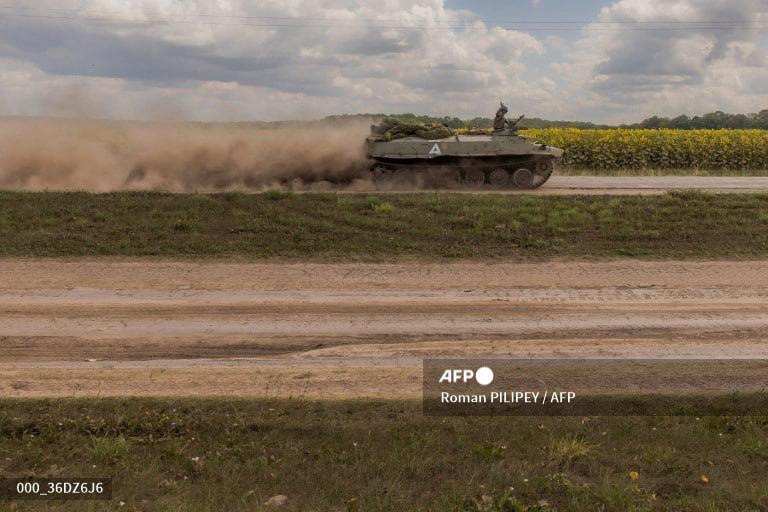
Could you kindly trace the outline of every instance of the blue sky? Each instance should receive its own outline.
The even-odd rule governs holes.
[[[541,0],[537,1],[529,0],[481,0],[477,1],[467,0],[451,0],[445,3],[451,8],[471,10],[490,22],[494,19],[503,20],[567,21],[586,20],[594,19],[601,7],[610,4],[610,2],[601,0]]]
[[[203,120],[300,119],[343,113],[376,112],[411,112],[468,117],[492,114],[500,98],[515,112],[539,117],[615,123],[634,122],[651,115],[697,114],[714,110],[753,112],[768,108],[768,11],[765,0],[249,0],[38,0],[33,4],[12,0],[0,6],[0,115],[80,115],[134,119],[179,118]]]

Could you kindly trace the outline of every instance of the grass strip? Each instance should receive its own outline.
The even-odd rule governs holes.
[[[354,511],[450,510],[471,511],[652,511],[764,510],[768,505],[765,475],[768,470],[768,419],[723,417],[451,418],[421,416],[419,402],[347,402],[107,399],[90,401],[72,400],[5,400],[0,403],[0,475],[7,477],[114,477],[113,502],[107,503],[77,501],[0,503],[4,510],[156,510],[219,511],[261,510],[270,497],[283,494],[289,499],[279,510]]]
[[[518,195],[427,193],[380,195],[263,193],[259,194],[74,193],[37,193],[0,192],[0,257],[131,256],[202,257],[260,259],[372,261],[419,259],[506,259],[518,260],[562,257],[729,258],[757,258],[768,256],[768,194],[715,194],[679,192],[656,196],[528,196]]]

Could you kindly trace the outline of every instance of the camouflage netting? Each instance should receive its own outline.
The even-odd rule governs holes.
[[[454,134],[453,130],[441,124],[408,123],[396,118],[385,118],[380,124],[376,126],[376,133],[380,134],[386,141],[408,137],[417,137],[430,140],[446,138]]]

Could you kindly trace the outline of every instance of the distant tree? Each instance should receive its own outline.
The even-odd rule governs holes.
[[[757,127],[764,129],[768,129],[768,109],[765,109],[754,115],[754,120]]]
[[[691,120],[688,116],[684,115],[680,115],[670,120],[667,125],[668,128],[679,129],[684,129],[690,127]]]
[[[472,119],[465,122],[468,128],[481,128],[479,129],[491,128],[493,125],[493,121],[489,118],[480,117],[476,117]]]
[[[768,110],[762,110],[758,113],[748,114],[731,114],[721,111],[717,111],[698,116],[689,117],[684,115],[681,115],[671,119],[657,116],[653,116],[646,119],[639,123],[632,125],[628,125],[628,127],[650,128],[653,129],[661,128],[684,129],[699,129],[703,128],[714,129],[743,129],[747,128],[762,129],[768,129]]]
[[[667,120],[654,115],[650,118],[645,119],[640,123],[640,127],[650,129],[662,128]]]

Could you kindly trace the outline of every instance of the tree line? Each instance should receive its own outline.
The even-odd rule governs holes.
[[[745,114],[732,114],[719,111],[691,117],[683,115],[672,118],[653,116],[633,125],[629,125],[626,127],[656,129],[660,128],[681,129],[768,129],[768,108],[757,113]]]
[[[634,128],[657,129],[663,128],[678,129],[768,129],[768,109],[764,109],[759,112],[747,114],[734,114],[718,111],[705,114],[692,116],[682,115],[672,118],[656,116],[649,117],[638,123],[616,126],[580,121],[554,121],[537,118],[525,118],[518,124],[522,128],[625,128]],[[360,114],[329,116],[328,120],[343,120],[351,118],[366,117],[370,118],[395,117],[408,123],[434,124],[438,123],[454,129],[463,128],[487,129],[492,127],[493,119],[485,117],[476,117],[472,119],[464,119],[448,116],[440,117],[414,114],[410,113],[391,115],[379,113],[380,114]]]

